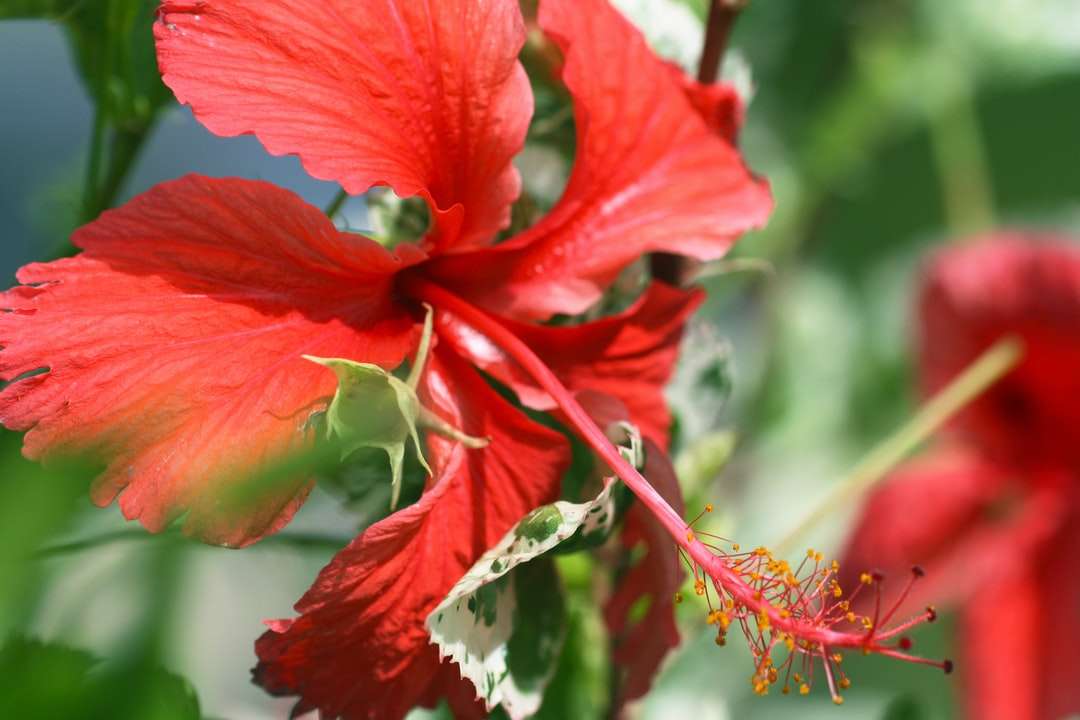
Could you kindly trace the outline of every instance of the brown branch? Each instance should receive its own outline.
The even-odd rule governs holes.
[[[732,29],[739,14],[746,5],[748,0],[712,0],[706,24],[706,33],[697,78],[699,82],[707,84],[715,83],[718,77],[721,63]]]

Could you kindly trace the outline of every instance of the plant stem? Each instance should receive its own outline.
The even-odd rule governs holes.
[[[932,110],[928,119],[930,141],[941,184],[946,221],[950,234],[959,239],[995,226],[993,193],[990,170],[983,144],[973,89],[969,78],[958,73],[955,92],[951,98]]]
[[[332,220],[335,218],[349,197],[348,193],[342,188],[335,195],[324,211],[327,216]]]
[[[159,534],[154,534],[141,528],[119,530],[76,541],[51,545],[38,550],[35,556],[41,560],[89,550],[102,546],[119,542],[167,539],[174,540],[179,533],[169,531]],[[348,544],[352,538],[334,536],[319,534],[289,532],[267,536],[256,547],[285,546],[305,550],[309,549],[337,551]]]
[[[721,63],[731,32],[740,12],[747,5],[747,0],[712,0],[706,22],[706,30],[704,44],[697,75],[698,81],[705,84],[715,83],[718,77]]]
[[[97,205],[95,216],[104,210],[113,206],[133,165],[138,158],[153,125],[152,122],[137,129],[115,129],[111,134],[108,169],[97,194]]]
[[[86,222],[94,219],[99,212],[99,177],[101,173],[102,156],[104,152],[106,123],[105,114],[99,105],[95,110],[93,118],[86,170],[84,180],[81,221]]]
[[[1023,349],[1019,339],[1007,337],[1000,340],[980,356],[947,386],[935,395],[919,412],[897,431],[869,452],[829,493],[805,518],[776,545],[778,553],[783,554],[791,551],[795,542],[841,504],[858,497],[891,470],[913,450],[938,430],[953,416],[999,380],[1016,365],[1022,355]]]

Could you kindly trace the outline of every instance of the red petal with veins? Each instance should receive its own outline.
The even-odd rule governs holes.
[[[422,195],[433,211],[437,230],[430,241],[438,249],[487,243],[509,220],[509,207],[520,192],[520,178],[510,161],[523,145],[533,105],[529,82],[516,58],[526,36],[517,0],[369,0],[164,0],[155,30],[159,63],[165,82],[212,132],[227,136],[254,133],[272,154],[297,154],[314,177],[340,182],[349,193],[359,194],[376,184],[387,184],[402,196]]]
[[[0,421],[9,428],[26,432],[24,451],[31,457],[85,452],[108,462],[93,490],[94,501],[107,505],[119,492],[123,513],[156,532],[185,512],[185,530],[211,542],[242,546],[284,525],[307,494],[307,480],[296,478],[258,493],[258,505],[233,513],[219,507],[224,489],[307,444],[306,420],[336,388],[325,370],[301,358],[302,354],[350,357],[391,367],[398,365],[416,341],[414,321],[390,299],[392,276],[405,263],[369,239],[339,233],[320,211],[267,183],[190,177],[161,185],[77,231],[72,240],[85,251],[75,258],[23,267],[17,278],[25,284],[0,295],[0,376],[8,380],[44,367],[49,372],[13,382],[0,393]]]
[[[645,696],[666,655],[679,644],[680,638],[675,618],[674,596],[683,582],[684,574],[674,542],[670,535],[640,502],[628,511],[622,537],[623,546],[629,550],[644,546],[645,553],[620,581],[617,589],[604,608],[605,621],[615,640],[614,659],[625,671],[617,701],[621,704]],[[674,469],[666,454],[653,442],[646,440],[646,463],[643,474],[678,514],[684,515],[685,505]],[[648,609],[643,617],[633,623],[630,618],[631,611],[638,601],[646,597],[650,598]]]
[[[667,446],[671,415],[662,391],[673,371],[685,322],[705,297],[701,291],[683,291],[661,283],[653,283],[641,299],[623,313],[573,327],[540,326],[504,319],[499,320],[531,347],[573,392],[596,391],[618,398],[628,409],[631,419],[645,435],[663,447]],[[440,337],[463,355],[515,391],[524,404],[538,410],[553,410],[557,405],[536,383],[496,346],[445,310],[437,315]]]
[[[531,229],[476,258],[445,258],[436,263],[436,272],[451,286],[489,309],[538,319],[557,313],[577,314],[591,305],[622,268],[646,252],[662,250],[707,260],[721,257],[741,233],[764,223],[773,205],[767,185],[751,176],[735,149],[711,130],[692,105],[669,65],[654,55],[638,31],[605,0],[543,0],[539,22],[565,52],[564,80],[574,97],[578,133],[577,158],[566,192],[551,213]]]
[[[950,380],[992,343],[1007,334],[1017,335],[1025,345],[1020,365],[959,417],[955,427],[991,456],[1022,467],[1065,465],[1080,472],[1080,345],[1080,244],[1051,236],[1029,235],[996,235],[940,253],[929,266],[921,296],[921,361],[926,388],[932,393]]]
[[[400,719],[416,704],[432,705],[447,692],[460,697],[461,678],[455,665],[441,664],[424,626],[425,618],[473,563],[531,509],[556,499],[570,453],[564,437],[532,422],[498,396],[472,369],[452,354],[437,350],[425,378],[425,404],[467,434],[490,437],[492,443],[483,450],[471,450],[429,433],[430,456],[436,468],[436,479],[417,503],[372,526],[336,556],[297,605],[298,619],[275,623],[255,646],[261,661],[255,672],[257,681],[273,694],[299,695],[304,709],[319,708],[325,717],[388,720]]]

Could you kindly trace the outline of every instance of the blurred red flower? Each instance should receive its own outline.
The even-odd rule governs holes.
[[[1001,233],[936,254],[926,269],[919,301],[920,372],[928,394],[938,390],[998,339],[1011,334],[1022,340],[1025,355],[1017,367],[957,417],[932,452],[899,469],[870,495],[848,547],[845,566],[850,569],[869,566],[898,570],[915,562],[925,566],[928,580],[910,600],[915,605],[933,596],[959,609],[958,639],[968,715],[979,720],[1055,720],[1080,711],[1080,696],[1074,679],[1080,671],[1080,412],[1080,245],[1061,237]]]
[[[353,194],[379,183],[426,200],[434,225],[421,242],[388,250],[366,237],[339,232],[323,214],[288,192],[258,181],[189,177],[161,185],[75,232],[78,257],[22,268],[19,286],[0,296],[0,376],[12,381],[0,394],[0,422],[26,432],[25,452],[33,457],[88,451],[109,461],[92,492],[103,505],[119,496],[124,513],[156,531],[182,516],[185,531],[212,542],[243,546],[286,524],[311,488],[307,478],[277,484],[241,516],[225,511],[221,491],[312,442],[308,420],[335,391],[334,374],[301,356],[342,357],[394,369],[416,347],[420,300],[434,304],[438,342],[420,387],[423,404],[466,434],[490,437],[490,447],[473,450],[439,436],[428,437],[434,474],[421,500],[369,528],[333,560],[298,605],[301,618],[277,622],[259,642],[258,681],[273,693],[301,695],[298,709],[318,708],[327,716],[394,718],[445,695],[467,713],[474,695],[429,644],[422,620],[471,564],[528,511],[555,498],[570,455],[564,437],[533,422],[494,392],[473,367],[480,367],[518,392],[522,403],[546,411],[556,404],[492,332],[528,346],[571,392],[598,391],[618,398],[654,444],[665,446],[669,415],[660,390],[670,374],[681,328],[701,295],[655,284],[635,306],[618,316],[569,329],[529,324],[557,313],[576,314],[593,304],[622,268],[647,252],[662,250],[707,259],[721,256],[743,230],[762,224],[772,206],[767,186],[749,174],[736,151],[695,110],[678,79],[606,0],[544,0],[538,21],[566,56],[562,76],[574,99],[578,156],[564,197],[538,225],[496,246],[521,186],[512,158],[523,145],[533,103],[528,81],[517,59],[525,31],[516,0],[379,0],[165,0],[155,31],[163,80],[209,129],[221,135],[254,134],[274,154],[295,153],[314,176],[338,181]]]

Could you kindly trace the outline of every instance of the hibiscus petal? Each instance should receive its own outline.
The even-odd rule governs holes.
[[[674,595],[681,585],[685,575],[673,540],[668,532],[643,505],[637,503],[628,511],[622,536],[624,547],[631,550],[642,544],[646,552],[621,580],[618,587],[604,608],[605,621],[615,640],[614,659],[625,671],[617,701],[621,704],[646,695],[663,660],[681,641],[675,617]],[[646,463],[643,474],[678,514],[686,512],[681,490],[669,457],[654,443],[646,439]],[[643,617],[633,623],[630,618],[631,610],[641,599],[648,597],[650,603]]]
[[[920,350],[924,381],[930,393],[942,387],[995,341],[1008,334],[1018,335],[1024,343],[1024,355],[1018,367],[962,413],[954,426],[993,457],[1027,467],[1063,464],[1080,469],[1080,386],[1080,279],[1080,245],[1056,236],[1005,234],[985,238],[941,252],[928,267],[920,297]]]
[[[533,106],[528,79],[516,58],[526,35],[516,0],[380,0],[369,2],[342,0],[164,0],[155,30],[159,63],[165,82],[213,133],[230,136],[253,132],[272,154],[297,154],[314,177],[339,181],[349,193],[359,194],[376,184],[387,184],[402,196],[422,195],[434,214],[436,230],[430,242],[439,249],[484,243],[509,222],[509,206],[520,192],[520,178],[510,161],[522,147]]]
[[[1036,619],[1040,621],[1039,626],[1041,697],[1041,717],[1049,720],[1080,715],[1080,692],[1077,692],[1076,680],[1080,675],[1080,572],[1076,571],[1077,558],[1080,558],[1080,509],[1074,501],[1071,516],[1063,525],[1061,533],[1047,549],[1039,577],[1038,593],[1043,603],[1043,609]]]
[[[1040,676],[1043,663],[1039,639],[1045,632],[1045,618],[1037,584],[1029,574],[1005,576],[987,586],[963,609],[959,624],[960,666],[968,717],[984,720],[1051,720],[1051,716],[1038,714]],[[1075,676],[1068,681],[1075,683]]]
[[[884,571],[894,592],[898,592],[913,564],[923,565],[926,578],[916,585],[899,614],[913,612],[928,602],[945,606],[965,603],[998,577],[1020,573],[1034,565],[1034,559],[1062,525],[1064,504],[1058,490],[1048,489],[1025,497],[1015,493],[1016,480],[996,464],[969,451],[950,448],[911,462],[897,470],[865,503],[859,523],[850,538],[842,565],[841,587],[856,588],[860,572],[876,569]],[[869,601],[873,595],[865,592],[862,600]]]
[[[26,431],[25,454],[43,458],[64,453],[89,453],[108,462],[93,490],[94,501],[107,505],[120,491],[123,513],[157,532],[183,512],[187,531],[209,541],[232,545],[247,544],[285,524],[307,493],[307,480],[292,478],[258,494],[259,503],[239,514],[219,507],[223,490],[307,444],[306,421],[334,391],[334,377],[300,355],[355,357],[389,367],[398,366],[415,341],[414,321],[391,298],[392,275],[405,263],[368,239],[339,233],[323,214],[291,193],[260,182],[189,177],[161,185],[77,231],[72,240],[85,251],[75,258],[24,267],[17,276],[24,285],[0,295],[0,376],[8,380],[45,367],[49,372],[13,382],[0,393],[0,421],[9,428]]]
[[[563,78],[574,97],[578,132],[578,156],[565,194],[550,214],[527,232],[474,258],[445,258],[435,266],[446,282],[485,307],[520,316],[540,318],[556,313],[578,314],[594,302],[622,268],[648,251],[668,251],[707,260],[723,255],[741,232],[763,224],[773,206],[767,184],[752,177],[734,148],[707,125],[685,94],[680,78],[650,50],[640,33],[605,0],[543,0],[539,21],[567,55]]]
[[[426,405],[467,433],[492,439],[488,448],[473,451],[440,436],[428,436],[437,479],[417,503],[372,526],[336,556],[296,607],[301,617],[276,623],[255,645],[261,662],[255,672],[257,682],[276,695],[299,695],[304,708],[319,708],[325,717],[396,719],[404,716],[415,704],[431,705],[446,693],[461,695],[461,679],[456,666],[439,663],[437,648],[430,644],[424,620],[472,564],[530,510],[557,498],[562,474],[568,466],[570,452],[563,436],[534,423],[504,401],[463,361],[437,348],[424,381]]]
[[[734,85],[726,83],[700,83],[678,66],[671,64],[671,72],[675,74],[690,102],[704,120],[710,129],[734,145],[745,116],[745,105]]]
[[[500,320],[529,346],[556,374],[569,389],[575,392],[594,391],[617,397],[628,409],[632,420],[645,435],[663,447],[667,446],[671,416],[663,392],[673,371],[685,322],[705,297],[700,291],[683,291],[661,283],[653,283],[644,295],[630,308],[617,315],[572,327],[541,326],[504,319]],[[442,312],[437,315],[440,337],[487,372],[513,389],[525,405],[540,410],[553,410],[557,405],[523,370],[499,348],[450,313]]]
[[[957,449],[946,449],[914,460],[900,467],[870,494],[864,503],[854,530],[849,537],[841,565],[845,574],[841,584],[844,588],[856,588],[860,573],[878,567],[890,574],[903,571],[915,564],[926,563],[950,549],[957,537],[977,523],[983,510],[1000,491],[1004,479],[999,470],[976,454]]]

